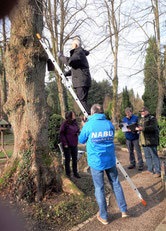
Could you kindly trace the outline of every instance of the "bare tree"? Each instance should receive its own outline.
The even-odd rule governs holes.
[[[117,102],[118,84],[118,55],[119,39],[120,21],[120,6],[122,3],[120,0],[120,4],[118,7],[118,15],[116,14],[115,5],[115,1],[113,0],[110,1],[110,6],[109,6],[107,1],[105,0],[104,1],[106,6],[108,19],[108,28],[110,36],[110,44],[114,59],[114,67],[112,83],[113,83],[113,91],[112,110],[112,120],[115,124],[116,120],[116,116]],[[115,38],[113,39],[113,33]]]
[[[137,42],[137,51],[137,53],[144,54],[147,45],[149,40],[152,35],[152,31],[156,41],[156,51],[157,51],[154,58],[156,63],[157,69],[157,74],[154,79],[155,80],[158,87],[158,101],[156,107],[156,117],[158,118],[161,116],[163,108],[163,102],[165,91],[165,84],[166,78],[165,73],[166,65],[165,67],[166,62],[165,57],[165,46],[161,46],[161,32],[162,24],[160,21],[164,14],[166,10],[164,2],[157,0],[152,0],[138,5],[136,4],[135,10],[130,17],[134,22],[135,24],[135,28],[141,29],[141,30],[145,36],[144,42],[140,41],[139,46]]]
[[[48,154],[48,126],[47,109],[45,93],[45,87],[44,83],[46,62],[47,58],[36,37],[36,33],[42,33],[43,25],[42,4],[42,0],[39,1],[19,0],[18,5],[11,13],[9,17],[11,21],[11,34],[10,41],[7,47],[5,58],[6,75],[9,87],[8,92],[8,98],[4,107],[14,131],[14,151],[11,159],[5,169],[4,176],[5,178],[5,172],[8,171],[12,185],[11,190],[15,196],[21,198],[25,197],[30,200],[37,199],[42,199],[47,188],[55,179],[55,174],[50,172],[51,171],[46,164],[49,157]]]
[[[87,6],[87,0],[82,4],[80,1],[76,0],[72,1],[68,0],[59,0],[61,1],[55,0],[44,0],[45,4],[44,13],[46,23],[46,27],[49,32],[51,36],[52,52],[58,63],[60,65],[59,61],[56,55],[58,51],[59,52],[64,53],[64,47],[67,42],[76,35],[78,34],[76,34],[80,28],[80,27],[90,18],[86,15],[85,10]],[[58,88],[58,92],[61,110],[61,114],[63,118],[64,117],[66,108],[65,98],[64,94],[64,90],[63,86],[61,82],[61,78],[56,71],[56,80]],[[63,66],[60,67],[63,69]]]
[[[100,10],[102,6],[103,12],[102,10],[101,15],[104,15],[104,18],[105,22],[101,22],[104,24],[105,32],[104,36],[106,38],[102,40],[104,42],[109,40],[109,44],[111,49],[110,51],[109,60],[113,55],[113,61],[111,65],[111,71],[109,71],[105,69],[105,71],[107,75],[112,82],[113,86],[113,90],[112,109],[112,120],[114,124],[117,120],[116,116],[117,112],[117,104],[118,96],[117,98],[118,92],[118,58],[119,44],[120,32],[125,28],[124,24],[122,27],[121,22],[121,8],[123,1],[124,0],[116,1],[112,0],[108,1],[105,0],[98,2],[98,7]]]

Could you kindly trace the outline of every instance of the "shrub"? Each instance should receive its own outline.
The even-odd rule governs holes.
[[[59,115],[57,114],[52,114],[54,115],[50,116],[48,124],[48,133],[49,145],[52,151],[53,150],[55,149],[58,148],[58,143],[60,142],[59,137],[59,129],[61,124],[64,119]]]
[[[116,137],[119,143],[122,144],[126,144],[126,142],[125,133],[121,131],[123,130],[119,129],[116,134]]]
[[[108,121],[109,120],[111,119],[109,116],[109,111],[107,110],[104,111],[105,117]]]
[[[104,113],[106,117],[106,119],[111,120],[112,116],[112,111],[111,113],[112,105],[112,101],[111,101],[108,106],[108,109],[104,111]]]
[[[160,150],[164,148],[166,148],[166,117],[160,117],[159,121],[158,119],[159,131],[159,148]]]

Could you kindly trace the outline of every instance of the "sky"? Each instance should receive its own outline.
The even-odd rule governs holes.
[[[118,71],[119,85],[118,92],[121,92],[126,85],[128,89],[133,89],[135,94],[139,94],[140,97],[142,97],[144,90],[144,71],[143,71],[146,53],[147,44],[148,38],[154,35],[154,28],[151,22],[152,22],[154,16],[151,7],[151,1],[147,0],[125,0],[123,4],[121,9],[123,14],[131,15],[128,17],[121,17],[121,23],[122,27],[127,22],[132,25],[130,27],[126,27],[120,34],[118,58]],[[91,53],[88,58],[91,72],[92,76],[95,80],[100,81],[103,79],[109,79],[104,69],[110,72],[111,70],[113,60],[112,53],[110,47],[109,41],[107,40],[102,44],[94,50],[93,49]],[[90,31],[87,30],[88,38],[89,43],[85,43],[85,48],[90,49],[93,47],[97,40],[100,41],[102,40],[101,34],[107,33],[107,24],[106,13],[103,14],[103,9],[100,4],[101,0],[97,0],[98,6],[98,10],[93,10],[93,15],[100,28],[95,27],[95,25],[91,26]],[[165,13],[162,17],[162,13],[166,11],[166,3],[162,0],[159,0],[159,6],[161,10],[160,24],[161,30],[161,40],[164,45],[166,43],[165,38]],[[136,19],[143,28],[142,30],[137,23],[133,20]],[[118,4],[119,0],[115,2]],[[147,8],[143,11],[141,10]],[[161,5],[164,3],[165,5]],[[148,23],[144,23],[148,21]]]
[[[152,2],[148,0],[122,0],[126,3],[121,7],[123,14],[130,15],[130,17],[122,16],[121,19],[121,25],[123,28],[123,24],[127,23],[131,24],[130,27],[126,27],[120,34],[119,48],[118,57],[118,72],[119,84],[118,93],[122,92],[122,91],[125,86],[129,89],[133,89],[136,96],[138,93],[141,98],[144,92],[144,86],[143,82],[144,78],[144,74],[143,70],[144,66],[147,44],[146,41],[149,39],[145,33],[146,32],[150,38],[154,33],[154,29],[152,24],[153,14],[149,5]],[[93,18],[94,21],[89,20],[86,24],[82,25],[78,30],[76,35],[80,35],[82,39],[83,43],[83,47],[88,50],[92,50],[92,47],[104,38],[108,31],[107,27],[107,23],[106,10],[104,14],[104,9],[101,5],[103,1],[99,0],[88,0],[89,5],[86,9],[86,14]],[[106,41],[91,51],[88,57],[89,64],[92,78],[97,81],[101,81],[104,79],[109,79],[105,71],[106,69],[109,74],[112,68],[113,63],[113,59],[112,52],[110,47],[109,40]],[[160,21],[161,25],[161,35],[165,35],[165,19],[163,14],[163,19]],[[64,55],[69,56],[70,44],[68,43],[65,48]],[[134,22],[133,18],[137,20],[143,27],[144,31]],[[82,12],[82,15],[76,16],[75,21],[86,16]],[[80,0],[78,3],[85,2],[84,0]],[[158,1],[160,4],[164,2],[163,0]],[[142,12],[142,8],[146,8],[146,10]],[[143,23],[149,21],[148,25]],[[162,8],[163,13],[164,12],[165,8]],[[117,4],[120,0],[116,0]],[[95,5],[91,4],[95,2]],[[162,27],[164,29],[162,32]],[[165,6],[166,9],[166,3]]]

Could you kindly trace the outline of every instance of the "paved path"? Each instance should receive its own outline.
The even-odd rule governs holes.
[[[123,166],[133,182],[147,203],[147,206],[144,206],[133,190],[128,183],[124,178],[119,170],[119,175],[120,179],[124,192],[126,200],[128,206],[128,210],[131,216],[132,217],[126,218],[121,218],[121,214],[119,209],[116,203],[113,193],[110,198],[110,206],[108,206],[108,213],[110,224],[106,225],[101,224],[96,218],[96,216],[90,221],[82,227],[73,229],[73,230],[88,231],[99,231],[103,230],[108,231],[106,230],[113,231],[155,231],[158,226],[161,222],[166,223],[165,220],[163,220],[166,214],[166,200],[164,196],[160,178],[155,178],[151,175],[145,175],[140,172],[136,169],[129,170],[127,169],[128,161],[128,152],[117,150],[116,154],[120,162]],[[164,230],[159,229],[156,231],[166,231],[165,227]]]

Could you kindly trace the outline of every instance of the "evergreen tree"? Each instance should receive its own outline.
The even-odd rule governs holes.
[[[121,108],[120,113],[121,111],[121,118],[125,117],[125,109],[128,107],[132,107],[132,105],[130,101],[130,97],[129,92],[127,89],[127,88],[126,86],[123,90],[122,95],[122,99]]]
[[[154,37],[149,39],[149,46],[148,46],[145,60],[144,71],[144,79],[145,91],[142,97],[142,98],[144,101],[144,106],[148,107],[149,109],[150,114],[154,115],[156,114],[156,110],[158,98],[158,88],[156,80],[157,80],[157,64],[156,59],[157,61],[156,53],[157,55],[156,45],[156,41]]]
[[[92,84],[90,90],[89,89],[88,102],[89,106],[91,107],[93,104],[98,103],[102,105],[103,105],[104,98],[107,94],[108,95],[112,98],[113,93],[112,88],[112,87],[109,82],[108,80],[104,80],[100,82],[98,82],[93,79],[92,80]]]

